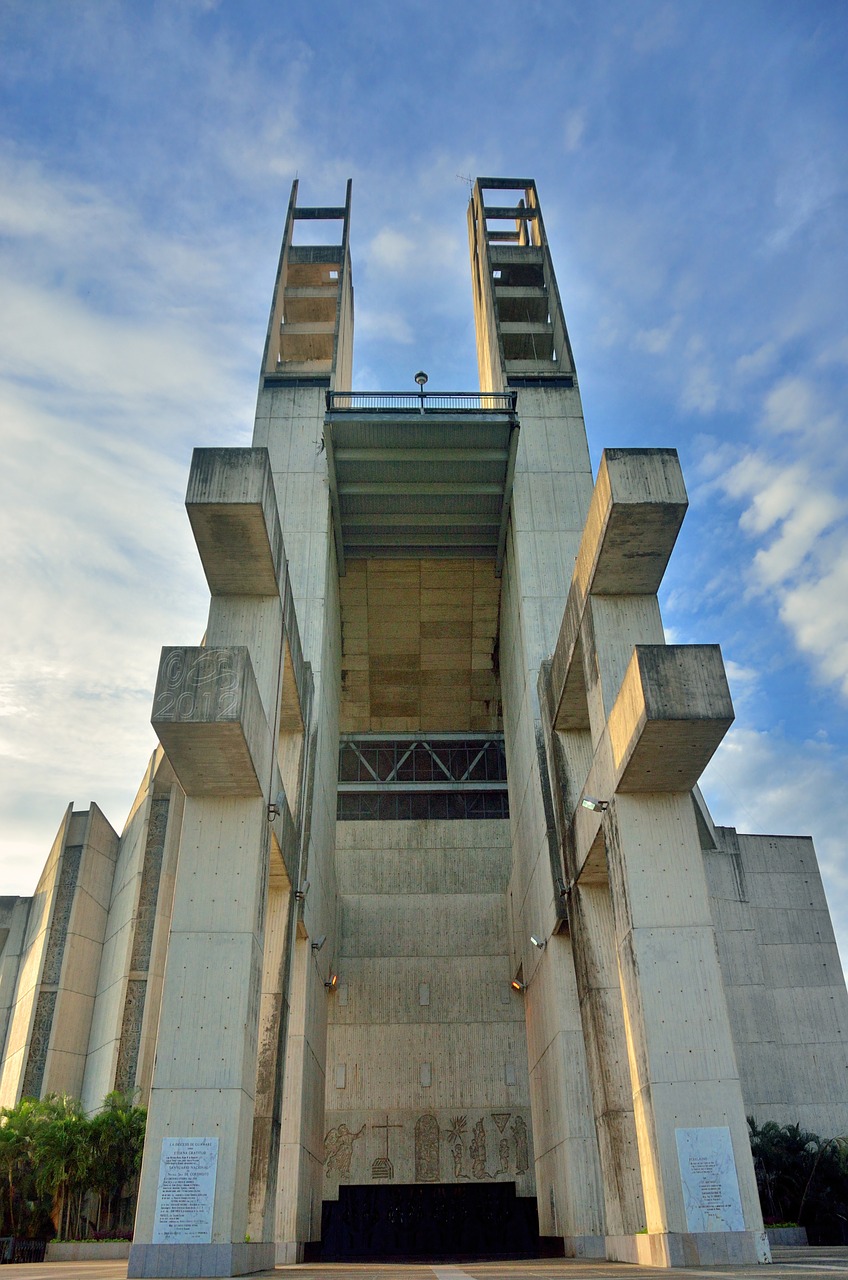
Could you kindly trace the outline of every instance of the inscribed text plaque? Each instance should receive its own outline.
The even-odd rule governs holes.
[[[218,1137],[206,1138],[163,1138],[152,1243],[173,1244],[211,1244],[214,1200],[218,1152]]]
[[[743,1231],[745,1227],[730,1130],[727,1126],[675,1129],[688,1231],[692,1232],[731,1231]]]

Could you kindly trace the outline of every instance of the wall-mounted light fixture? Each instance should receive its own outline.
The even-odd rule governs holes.
[[[321,935],[320,937],[311,942],[311,947],[313,952],[320,952],[326,941],[326,935]]]
[[[540,950],[545,950],[547,943],[547,939],[541,939],[534,935],[531,935],[530,940],[533,945]]]
[[[295,890],[295,900],[302,903],[305,899],[310,887],[310,881],[306,880],[303,884],[300,889]]]
[[[336,989],[338,982],[338,975],[335,973],[331,973],[328,979],[324,981],[324,985],[328,992],[332,992]]]
[[[523,992],[527,990],[527,984],[515,977],[510,984],[513,990]]]
[[[268,822],[272,822],[281,814],[285,801],[284,793],[280,791],[273,802],[269,802],[267,809]]]
[[[589,796],[584,796],[581,801],[581,805],[588,810],[602,812],[609,810],[609,802]]]

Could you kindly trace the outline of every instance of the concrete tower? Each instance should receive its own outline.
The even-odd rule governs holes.
[[[696,783],[734,717],[718,647],[666,645],[656,595],[688,502],[674,450],[607,450],[593,479],[577,379],[535,185],[530,179],[477,179],[468,212],[480,392],[416,393],[351,392],[353,304],[349,247],[350,183],[344,207],[299,208],[293,185],[260,380],[252,448],[195,451],[185,501],[212,599],[203,645],[163,649],[152,714],[160,745],[120,838],[96,809],[68,813],[34,898],[1,902],[0,1013],[5,1030],[0,1102],[65,1088],[94,1109],[110,1087],[138,1088],[151,1108],[129,1275],[234,1275],[301,1258],[546,1251],[668,1265],[768,1261],[744,1116],[800,1122],[828,1135],[848,1129],[845,1077],[848,1003],[811,842],[714,828]],[[327,224],[326,245],[299,243],[303,221]]]

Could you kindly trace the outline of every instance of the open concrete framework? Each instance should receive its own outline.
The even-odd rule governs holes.
[[[666,646],[656,594],[688,505],[674,449],[607,450],[593,480],[574,364],[534,182],[479,178],[468,211],[480,393],[353,393],[349,186],[343,207],[301,208],[292,189],[261,374],[252,448],[196,450],[186,503],[211,598],[203,645],[163,649],[152,711],[159,747],[120,838],[96,807],[67,812],[33,899],[2,899],[0,1103],[66,1090],[94,1109],[111,1088],[137,1089],[150,1107],[130,1276],[242,1274],[314,1254],[319,1239],[336,1256],[528,1247],[574,1255],[671,1266],[769,1260],[748,1144],[745,1113],[838,1134],[848,1131],[848,1001],[812,844],[805,837],[745,836],[714,826],[696,784],[734,717],[718,646]],[[327,223],[326,245],[298,243],[303,220]]]

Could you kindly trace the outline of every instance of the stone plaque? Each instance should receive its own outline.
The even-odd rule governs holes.
[[[692,1232],[729,1231],[743,1231],[745,1227],[730,1130],[727,1126],[675,1129],[688,1231]]]
[[[218,1152],[218,1137],[206,1138],[163,1138],[153,1233],[153,1244],[211,1244],[214,1200]]]

